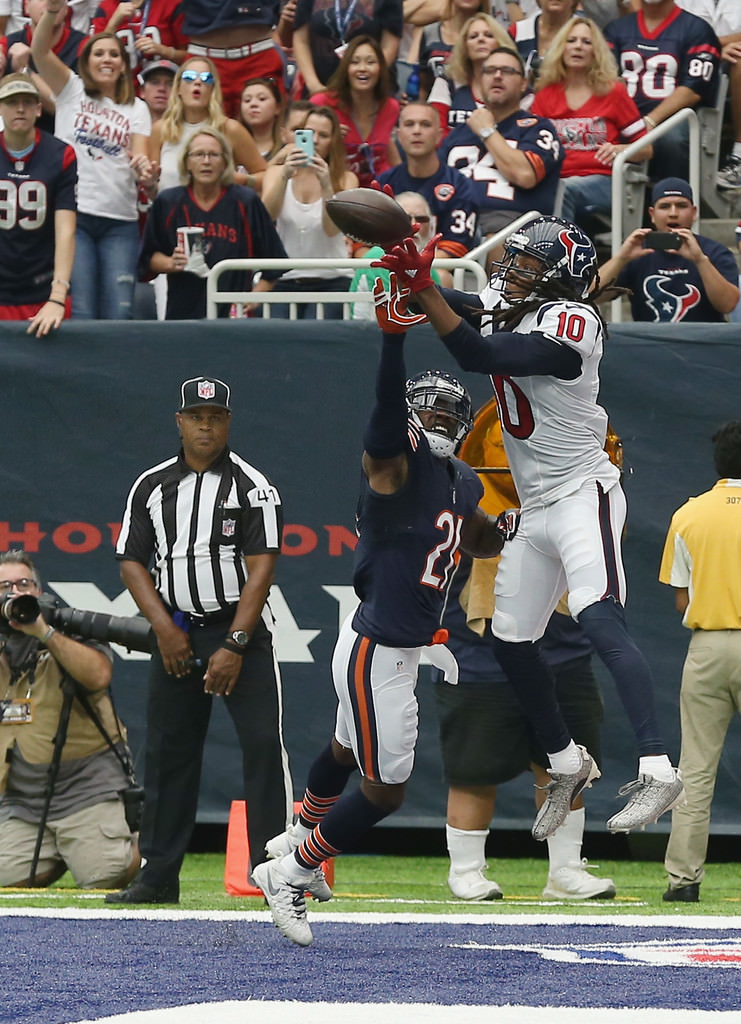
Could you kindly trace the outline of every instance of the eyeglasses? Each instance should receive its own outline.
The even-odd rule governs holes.
[[[192,82],[199,80],[204,84],[209,85],[214,85],[214,74],[210,71],[196,71],[191,69],[187,69],[181,73],[181,81]]]
[[[222,152],[202,151],[193,151],[188,154],[189,158],[192,158],[203,161],[212,161],[223,157]]]
[[[0,581],[0,597],[3,597],[13,589],[20,593],[28,592],[37,588],[37,580],[28,578],[21,578],[17,580]]]
[[[484,75],[489,75],[491,76],[499,74],[505,77],[518,76],[522,77],[523,73],[518,69],[507,66],[482,67],[481,74]]]

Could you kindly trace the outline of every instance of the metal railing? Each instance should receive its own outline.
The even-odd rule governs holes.
[[[611,255],[616,256],[624,240],[624,200],[626,177],[625,165],[634,154],[685,121],[689,121],[689,182],[699,210],[700,184],[700,130],[698,118],[694,110],[687,108],[678,111],[620,152],[614,160],[612,172],[611,222]],[[611,322],[622,322],[622,301],[619,297],[611,303]],[[699,215],[695,227],[700,228]]]
[[[218,287],[221,276],[227,271],[238,270],[262,271],[269,270],[303,270],[310,278],[312,270],[331,271],[368,269],[375,260],[354,258],[338,259],[233,259],[220,261],[210,271],[207,278],[207,319],[216,319],[219,305],[235,305],[239,307],[255,304],[262,307],[263,318],[270,319],[270,306],[278,304],[289,306],[289,319],[297,319],[297,309],[300,304],[317,303],[317,319],[324,319],[324,306],[343,304],[343,319],[351,319],[351,305],[358,303],[373,303],[373,292],[355,291],[347,291],[288,291],[274,292],[254,291],[220,291]],[[468,257],[459,259],[449,258],[435,260],[432,266],[452,272],[455,287],[462,288],[466,274],[473,275],[476,289],[481,290],[487,283],[487,275],[481,264]]]

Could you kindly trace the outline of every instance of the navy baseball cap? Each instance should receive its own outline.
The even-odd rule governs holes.
[[[692,190],[689,184],[686,180],[676,177],[668,177],[658,182],[653,186],[651,200],[653,206],[660,199],[666,197],[683,197],[688,199],[693,202],[693,197]]]
[[[215,378],[209,378],[201,376],[184,381],[181,386],[180,393],[181,397],[180,408],[181,412],[191,408],[202,406],[212,406],[230,411],[230,389],[227,384]]]

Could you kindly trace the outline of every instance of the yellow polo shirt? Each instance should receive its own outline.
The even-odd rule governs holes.
[[[683,625],[690,629],[716,630],[741,629],[741,479],[720,479],[711,490],[689,500],[674,513],[665,542],[659,575],[660,582],[689,590],[689,604],[683,618]]]

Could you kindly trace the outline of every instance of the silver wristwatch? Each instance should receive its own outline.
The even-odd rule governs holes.
[[[496,130],[496,126],[492,126],[482,129],[479,133],[479,137],[482,141],[486,141]]]
[[[229,640],[230,640],[239,647],[247,647],[250,637],[246,631],[240,630],[236,630],[230,633]]]

